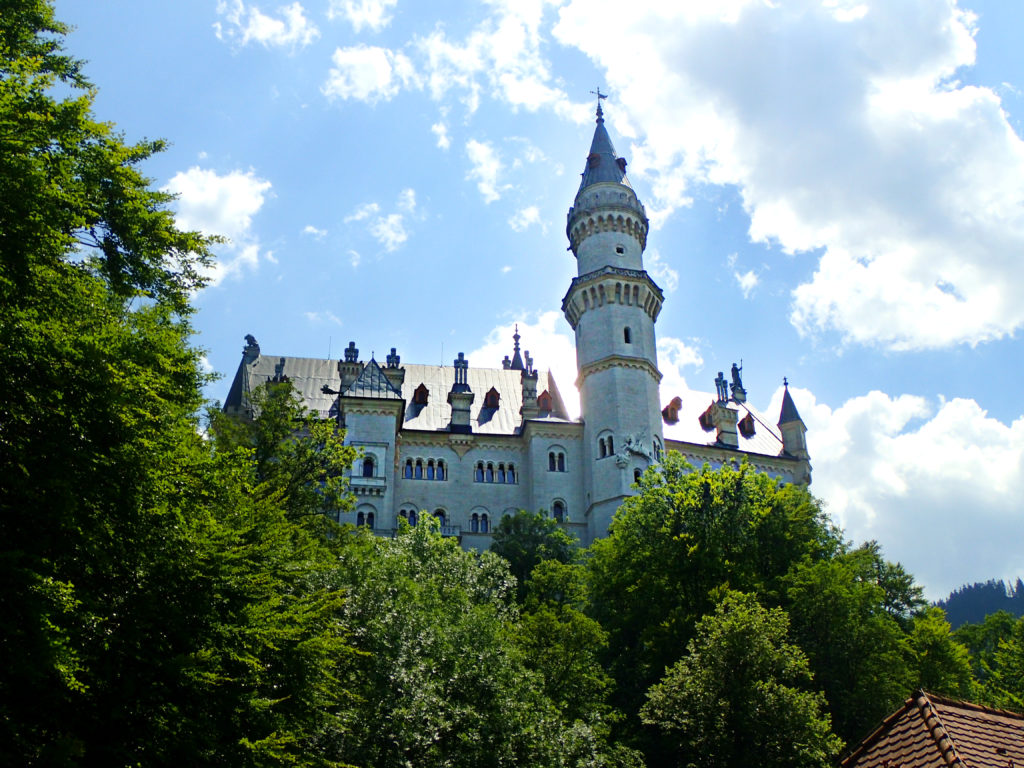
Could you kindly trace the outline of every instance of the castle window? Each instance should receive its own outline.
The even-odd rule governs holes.
[[[627,344],[631,344],[631,331],[629,327],[624,327],[624,342]]]
[[[361,527],[364,526],[374,529],[374,512],[365,513],[364,511],[359,511],[357,514],[356,525]]]
[[[507,471],[507,482],[512,484],[517,483],[517,477],[515,471],[514,465],[510,464],[509,463]]]
[[[614,455],[613,439],[612,435],[607,438],[607,443],[608,455]]]
[[[412,403],[416,405],[425,405],[428,403],[429,391],[425,385],[422,382],[416,389],[413,394]]]
[[[492,387],[486,394],[484,400],[484,408],[497,409],[499,406],[500,396],[496,388]]]
[[[738,428],[741,435],[745,438],[750,438],[754,436],[755,432],[755,423],[752,415],[748,412],[746,416],[738,422]]]
[[[634,469],[634,482],[639,483],[641,479],[642,474],[640,469]]]
[[[356,524],[358,526],[363,526],[365,523],[365,518],[364,513],[360,511],[357,513]]]
[[[489,521],[487,513],[483,513],[480,517],[480,533],[489,533]]]
[[[366,457],[362,464],[362,477],[374,477],[374,462],[372,457]]]
[[[415,526],[417,522],[417,513],[415,508],[403,508],[399,513],[399,517],[407,521],[410,526]]]
[[[555,452],[549,452],[549,462],[548,471],[556,471],[556,456]]]
[[[405,464],[404,471],[404,478],[409,479],[413,479],[413,464],[412,459],[407,459]]]
[[[446,480],[446,469],[445,465],[443,461],[439,460],[437,463],[436,479],[441,481]]]
[[[482,462],[478,462],[475,468],[474,477],[474,482],[484,482],[484,466]]]
[[[478,513],[473,513],[470,520],[471,528],[471,532],[475,533],[479,532],[480,525],[480,521]]]
[[[565,457],[565,453],[559,453],[557,457],[557,471],[562,472],[566,472]]]
[[[423,465],[422,460],[417,459],[415,465],[415,479],[423,479]]]
[[[557,523],[561,523],[565,521],[566,515],[566,508],[564,502],[558,500],[553,503],[552,510],[553,516]]]
[[[439,520],[442,530],[446,525],[446,512],[442,509],[436,509],[432,515]]]
[[[497,482],[502,484],[506,482],[506,476],[504,464],[499,464],[497,472]]]
[[[431,480],[435,480],[435,465],[433,460],[429,460],[427,464],[427,472],[426,479]]]
[[[659,462],[663,459],[663,452],[661,442],[656,436],[653,440],[653,449],[655,460]]]
[[[493,483],[495,478],[494,472],[494,468],[493,464],[489,463],[486,465],[485,482],[489,483]]]
[[[606,442],[604,438],[599,438],[599,457],[602,458],[606,457],[608,455],[607,450],[607,446]]]
[[[621,245],[616,245],[615,250],[616,254],[621,255],[625,254],[625,248]]]

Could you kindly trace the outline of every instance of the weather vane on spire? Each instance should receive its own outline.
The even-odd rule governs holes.
[[[599,121],[603,119],[603,111],[601,105],[601,100],[609,98],[607,94],[602,94],[599,87],[594,91],[589,92],[597,96],[597,109],[596,113]]]

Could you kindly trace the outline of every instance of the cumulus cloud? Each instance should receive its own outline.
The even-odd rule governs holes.
[[[655,248],[650,248],[645,255],[645,264],[649,273],[666,293],[674,292],[678,287],[679,276],[677,271],[661,258],[660,252]]]
[[[377,33],[390,24],[392,17],[392,11],[398,0],[331,0],[328,10],[328,18],[342,17],[349,22],[358,34],[365,26]]]
[[[346,223],[361,221],[366,219],[379,212],[380,206],[376,203],[367,203],[359,206],[342,220]]]
[[[336,49],[332,57],[333,65],[321,90],[330,99],[339,98],[343,100],[351,99],[373,103],[382,100],[389,100],[397,94],[402,87],[415,87],[418,81],[416,71],[409,57],[402,53],[379,47],[360,45]]]
[[[389,252],[394,251],[408,239],[408,235],[405,229],[403,215],[395,213],[377,219],[370,227],[370,231],[380,244]]]
[[[317,240],[323,239],[327,235],[327,230],[318,228],[312,225],[308,225],[302,230],[302,234],[310,236]]]
[[[1024,144],[1009,124],[996,92],[957,81],[958,73],[975,62],[974,17],[951,1],[891,0],[760,2],[637,2],[623,15],[611,0],[574,0],[561,10],[555,37],[586,52],[604,71],[616,102],[607,117],[637,130],[631,169],[653,183],[652,220],[688,203],[689,188],[696,183],[736,185],[750,219],[750,237],[790,252],[813,252],[818,270],[795,291],[791,320],[804,333],[835,332],[846,341],[903,350],[980,342],[1012,334],[1024,321],[1024,181]]]
[[[466,144],[466,154],[473,166],[467,174],[466,178],[477,182],[477,187],[487,204],[499,199],[501,195],[501,189],[498,185],[498,177],[502,169],[502,164],[499,154],[489,142],[480,142],[470,139]]]
[[[411,188],[406,188],[401,191],[398,198],[397,205],[399,209],[413,215],[416,211],[417,205],[416,199],[415,190]]]
[[[366,221],[366,229],[383,248],[387,252],[393,252],[408,240],[409,234],[406,228],[406,215],[416,218],[417,206],[415,189],[405,188],[398,195],[396,206],[403,213],[392,213],[382,214],[380,205],[375,202],[361,204],[342,220],[346,223]],[[351,264],[355,268],[361,261],[361,255],[355,251],[349,251]]]
[[[436,137],[436,142],[438,147],[443,150],[447,150],[450,148],[451,142],[448,132],[447,126],[443,121],[439,121],[431,126],[431,130]]]
[[[303,313],[308,322],[313,325],[332,325],[341,326],[342,322],[333,312],[329,310],[318,312],[308,311]]]
[[[227,276],[237,274],[246,268],[254,268],[259,264],[260,248],[258,239],[252,231],[252,217],[262,208],[272,183],[256,176],[253,171],[234,171],[221,175],[215,171],[194,166],[186,171],[175,174],[163,189],[176,195],[176,220],[179,227],[228,238],[228,242],[218,247],[218,259],[209,277],[214,286]],[[269,252],[263,255],[271,259]]]
[[[994,578],[1024,578],[1024,556],[1018,543],[1024,538],[1024,516],[1019,501],[1024,493],[1024,416],[1007,425],[989,416],[973,399],[931,400],[909,395],[894,396],[875,391],[851,399],[835,408],[818,401],[810,390],[789,387],[808,430],[808,443],[814,469],[812,491],[826,502],[828,510],[855,543],[874,539],[881,543],[888,558],[902,562],[927,589],[929,597],[937,600],[962,584]],[[775,393],[766,413],[775,414],[781,408],[782,388]]]
[[[542,225],[539,207],[535,206],[528,206],[519,210],[508,219],[509,226],[515,231],[519,232],[523,231],[532,225]]]
[[[303,6],[298,2],[277,8],[278,17],[265,14],[253,5],[246,6],[241,0],[223,1],[217,3],[217,12],[225,21],[213,24],[217,38],[243,46],[253,42],[266,46],[301,48],[315,41],[320,34],[316,26],[306,18]]]

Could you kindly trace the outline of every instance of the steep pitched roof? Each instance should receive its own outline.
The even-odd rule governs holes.
[[[630,186],[625,174],[625,162],[620,163],[604,123],[602,110],[598,107],[596,126],[586,166],[582,175],[581,183],[577,195],[590,185],[602,182],[612,182]]]
[[[371,358],[365,365],[357,378],[342,395],[346,397],[357,397],[383,399],[402,399],[402,395],[389,381],[375,360]]]
[[[945,698],[919,691],[855,748],[841,763],[842,768],[1006,768],[1013,765],[1024,765],[1024,715]]]
[[[689,390],[674,393],[664,389],[661,394],[666,403],[678,395],[681,404],[677,414],[678,422],[662,424],[663,434],[667,441],[705,445],[715,444],[715,433],[703,431],[699,422],[699,416],[717,399],[715,394]],[[776,428],[771,425],[770,419],[748,402],[740,403],[730,401],[729,406],[738,411],[738,420],[742,420],[749,414],[753,420],[754,431],[751,435],[738,434],[739,451],[768,456],[778,456],[782,447],[782,440]]]
[[[798,422],[803,423],[792,398],[788,390],[788,383],[784,387],[784,394],[778,422],[778,426],[792,422]]]

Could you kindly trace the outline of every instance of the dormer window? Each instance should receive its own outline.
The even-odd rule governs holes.
[[[619,255],[623,255],[625,254],[625,250],[624,246],[620,245],[616,245],[615,250],[616,254]]]
[[[754,436],[755,432],[755,423],[751,413],[748,412],[746,416],[738,422],[738,430],[743,437],[748,439]]]
[[[540,411],[545,411],[550,412],[552,409],[552,398],[548,391],[546,390],[540,394],[537,399],[537,404]]]
[[[497,409],[499,406],[500,396],[497,390],[493,386],[486,394],[484,400],[484,408]]]
[[[418,405],[426,405],[428,402],[429,391],[425,385],[422,382],[416,389],[413,394],[412,403]]]

